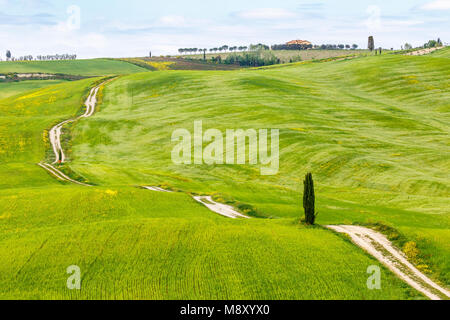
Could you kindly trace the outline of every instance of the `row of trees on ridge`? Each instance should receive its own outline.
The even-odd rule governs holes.
[[[34,58],[32,55],[29,55],[17,57],[13,57],[11,51],[7,49],[6,54],[7,61],[34,61],[32,60],[40,61],[44,61],[65,60],[76,60],[77,56],[76,54],[66,54],[44,55],[39,55]]]

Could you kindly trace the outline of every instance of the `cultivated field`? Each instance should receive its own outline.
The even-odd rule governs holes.
[[[35,80],[23,80],[25,81],[0,83],[0,99],[4,99],[12,96],[21,94],[25,92],[57,84],[64,82],[63,80],[41,80],[43,81]]]
[[[80,115],[90,88],[102,79],[95,78],[63,83],[38,82],[34,88],[19,82],[20,87],[0,90],[0,298],[65,299],[418,299],[425,298],[382,267],[382,290],[367,290],[367,267],[379,263],[344,237],[318,226],[307,227],[300,224],[302,180],[306,171],[314,172],[319,215],[317,224],[378,224],[400,248],[405,245],[408,256],[420,269],[445,286],[450,286],[450,259],[449,178],[449,106],[450,64],[445,49],[429,56],[374,56],[319,63],[300,63],[267,68],[226,71],[166,71],[161,67],[157,73],[122,61],[92,60],[84,64],[111,63],[102,75],[128,73],[106,85],[95,115],[64,128],[64,143],[70,162],[60,169],[95,186],[85,187],[59,182],[36,164],[52,155],[46,130],[66,119]],[[274,176],[260,176],[260,166],[243,165],[179,166],[171,162],[171,136],[174,129],[184,128],[192,131],[196,120],[203,120],[204,129],[280,129],[280,172]],[[217,201],[230,203],[253,218],[233,220],[216,215],[192,199],[191,193],[213,195]],[[83,272],[83,289],[75,292],[66,288],[66,267],[77,264]],[[151,185],[169,188],[181,192],[163,193],[137,188]],[[103,69],[101,65],[81,72],[93,75]],[[413,241],[419,251],[409,250]]]
[[[442,49],[434,51],[430,56],[434,57],[449,58],[450,58],[450,47],[447,47]]]
[[[116,75],[123,74],[127,74],[147,71],[144,69],[129,63],[113,59],[93,59],[91,60],[78,60],[56,61],[36,61],[14,62],[0,62],[0,74],[11,73],[42,73],[53,74],[57,73],[62,74],[88,76]]]
[[[209,61],[204,61],[200,59],[187,59],[179,57],[176,58],[172,57],[155,57],[151,58],[146,57],[142,58],[131,58],[119,59],[119,60],[128,62],[147,69],[154,71],[181,70],[200,70],[204,71],[215,70],[233,70],[240,69],[240,67],[235,65],[218,64],[212,63]]]

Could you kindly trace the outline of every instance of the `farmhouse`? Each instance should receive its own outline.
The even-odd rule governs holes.
[[[313,44],[312,43],[308,41],[304,40],[293,40],[291,41],[286,43],[286,45],[304,45],[308,46]]]

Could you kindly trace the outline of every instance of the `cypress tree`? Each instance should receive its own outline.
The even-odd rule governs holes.
[[[368,40],[368,48],[371,52],[375,50],[375,48],[374,37],[372,36],[370,36]]]
[[[314,225],[316,217],[315,206],[315,198],[314,183],[313,178],[311,173],[308,173],[305,178],[304,182],[304,186],[303,205],[305,213],[305,222],[310,225]]]

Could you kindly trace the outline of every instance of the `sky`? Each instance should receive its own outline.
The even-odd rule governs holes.
[[[390,48],[399,48],[406,42],[418,47],[431,39],[441,38],[444,43],[450,42],[450,0],[269,0],[126,0],[0,0],[0,58],[5,60],[6,49],[11,50],[13,56],[59,54],[67,53],[76,54],[81,58],[147,56],[150,50],[153,55],[177,54],[179,48],[210,48],[224,45],[235,46],[248,45],[252,43],[279,44],[295,39],[308,40],[315,44],[356,44],[366,49],[368,36],[374,36],[377,47]]]

